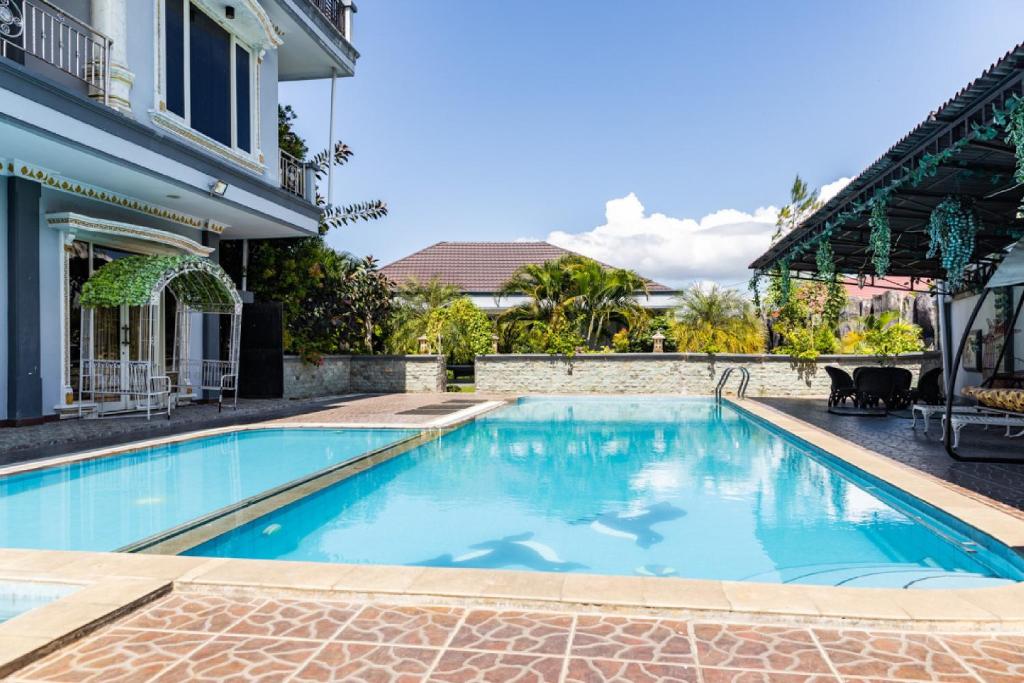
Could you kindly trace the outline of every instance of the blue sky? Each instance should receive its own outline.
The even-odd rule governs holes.
[[[818,188],[858,173],[934,109],[1024,37],[1024,2],[989,0],[925,0],[822,2],[702,2],[679,0],[552,0],[526,3],[491,0],[363,0],[356,17],[355,44],[362,54],[355,78],[338,80],[336,135],[355,149],[355,159],[335,174],[335,203],[382,197],[392,210],[384,220],[336,231],[327,238],[332,246],[389,262],[439,240],[546,239],[672,284],[707,279],[734,285],[746,279],[746,263],[766,245],[775,206],[784,203],[795,172]],[[328,82],[284,84],[279,97],[299,112],[298,129],[316,150],[327,144]]]

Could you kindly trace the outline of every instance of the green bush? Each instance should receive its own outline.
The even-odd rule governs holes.
[[[475,356],[489,353],[492,345],[493,324],[485,312],[474,304],[468,297],[460,297],[448,305],[435,309],[428,314],[426,328],[426,335],[434,350],[447,358],[450,363],[468,363],[473,361]]]

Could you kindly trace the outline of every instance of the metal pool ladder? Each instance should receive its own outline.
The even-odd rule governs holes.
[[[723,371],[715,388],[715,397],[716,403],[721,403],[722,399],[722,394],[726,383],[734,370],[738,370],[741,374],[741,380],[737,392],[737,398],[745,398],[746,391],[750,381],[750,374],[747,368],[739,366],[730,366]]]

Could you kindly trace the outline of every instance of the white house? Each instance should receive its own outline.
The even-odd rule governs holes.
[[[278,83],[288,81],[325,78],[323,107],[334,78],[353,76],[358,54],[352,44],[353,5],[347,0],[0,0],[0,321],[0,425],[34,423],[76,404],[85,344],[91,359],[107,361],[111,391],[92,396],[92,402],[128,408],[139,398],[123,393],[133,362],[149,361],[154,375],[167,374],[181,348],[191,348],[198,359],[222,361],[230,344],[222,344],[215,318],[190,327],[174,317],[173,287],[154,289],[155,308],[121,305],[97,308],[85,331],[79,297],[86,282],[105,264],[132,255],[192,255],[209,262],[201,268],[188,268],[192,282],[215,289],[228,282],[216,266],[220,241],[316,234],[319,215],[309,170],[279,152],[277,136]],[[237,299],[233,289],[217,295]]]

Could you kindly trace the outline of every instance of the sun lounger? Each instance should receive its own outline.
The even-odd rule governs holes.
[[[931,416],[937,414],[944,415],[945,411],[945,405],[915,404],[911,406],[912,414],[912,429],[916,429],[918,417],[918,413],[920,413],[924,424],[923,433],[927,435]],[[952,410],[954,415],[967,414],[978,414],[984,410],[977,406],[954,406]]]
[[[1006,437],[1017,438],[1024,436],[1024,414],[985,412],[974,414],[959,414],[955,413],[950,417],[952,425],[953,441],[953,448],[958,447],[960,430],[967,425],[998,426],[1006,428]],[[1019,428],[1020,432],[1012,433],[1013,428]]]

